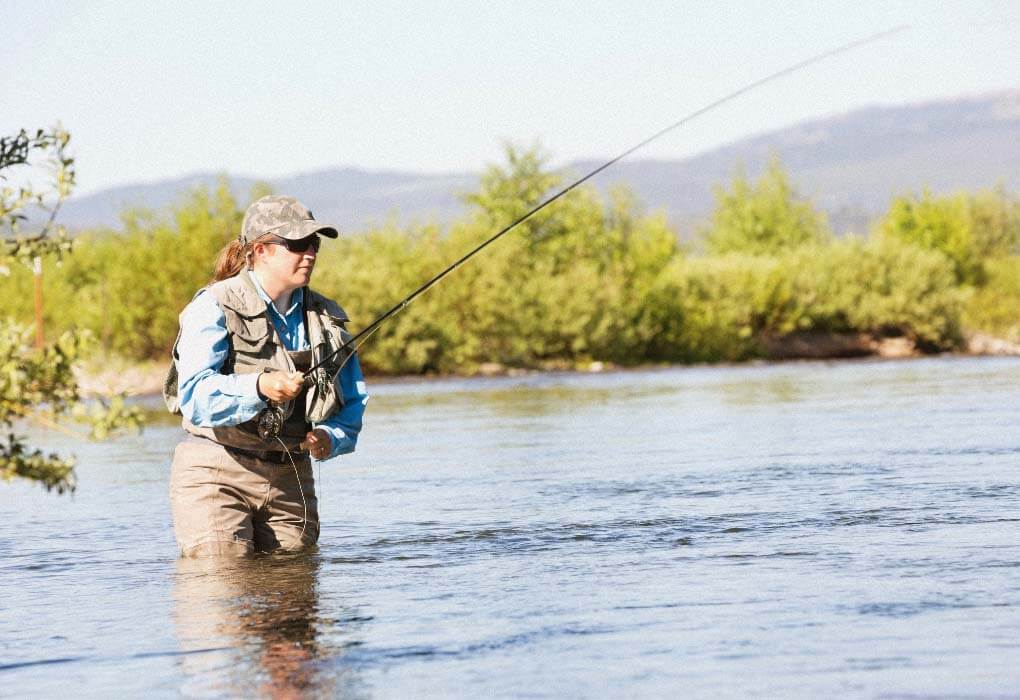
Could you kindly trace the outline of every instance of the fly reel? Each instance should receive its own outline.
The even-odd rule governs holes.
[[[267,407],[260,412],[257,418],[257,430],[259,435],[263,440],[270,441],[277,438],[281,432],[284,421],[284,414],[282,408],[271,403]]]

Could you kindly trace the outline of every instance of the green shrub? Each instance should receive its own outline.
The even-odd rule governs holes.
[[[720,186],[715,189],[716,203],[709,228],[703,233],[707,250],[712,255],[736,253],[759,255],[776,253],[812,243],[822,243],[832,238],[825,217],[808,202],[798,196],[780,162],[774,158],[757,182],[751,183],[741,172],[735,176],[728,190]]]
[[[964,325],[969,330],[982,332],[1020,344],[1020,256],[1011,256],[986,261],[987,279],[986,284],[974,292],[967,303],[964,315]]]
[[[591,189],[578,188],[483,251],[386,323],[363,345],[362,362],[371,374],[471,372],[485,362],[517,367],[582,364],[596,359],[625,365],[646,362],[735,361],[762,355],[766,342],[797,332],[902,334],[933,350],[953,347],[960,341],[960,320],[968,292],[958,285],[959,263],[932,241],[957,240],[951,235],[904,237],[895,232],[929,230],[898,225],[868,241],[830,238],[820,215],[796,198],[778,163],[774,164],[754,187],[739,178],[721,199],[708,240],[711,255],[687,256],[662,214],[644,214],[627,189],[614,190],[606,200]],[[124,231],[88,233],[61,268],[46,267],[47,316],[54,330],[88,327],[108,348],[133,359],[165,359],[177,332],[177,315],[198,288],[209,281],[216,252],[239,228],[242,212],[224,183],[215,193],[196,191],[164,217],[145,212],[126,215]],[[360,330],[444,268],[541,201],[561,180],[545,170],[538,152],[508,149],[506,166],[488,168],[477,192],[467,196],[468,213],[445,229],[434,224],[388,225],[325,242],[317,266],[314,287],[339,301],[352,315],[352,330]],[[1010,328],[1007,307],[1016,294],[1008,279],[1015,267],[988,262],[990,288],[972,298],[967,318],[991,327]],[[1012,211],[1002,198],[967,207],[972,238],[989,250],[1011,245]],[[1,283],[18,318],[30,319],[31,277],[19,272]],[[910,216],[895,213],[888,221],[941,220],[956,221],[956,208],[909,206]],[[979,316],[975,300],[996,311]]]
[[[823,247],[809,247],[794,252],[783,263],[783,267],[793,272],[792,288],[796,304],[790,323],[799,328],[834,332],[861,331],[887,335],[907,335],[929,349],[948,349],[958,344],[960,339],[960,318],[965,294],[957,287],[952,263],[942,254],[893,240],[879,239],[868,241],[848,238]]]
[[[1009,195],[1001,185],[993,189],[981,191],[969,198],[969,210],[975,247],[979,256],[984,259],[999,258],[1010,255],[1020,255],[1020,200]]]
[[[986,282],[985,260],[1018,252],[1020,244],[1020,202],[1011,198],[1000,187],[970,195],[964,193],[943,197],[936,197],[926,190],[919,196],[905,196],[894,199],[889,212],[879,225],[878,232],[880,236],[900,240],[923,248],[942,252],[953,262],[957,279],[960,283],[980,286]]]
[[[470,370],[487,361],[530,368],[552,360],[576,362],[595,358],[634,362],[643,360],[656,329],[641,325],[643,298],[660,270],[677,254],[676,236],[661,216],[641,216],[626,192],[616,192],[607,208],[593,192],[582,189],[561,200],[550,215],[511,232],[443,280],[379,330],[363,351],[362,360],[368,369],[383,372],[446,372]],[[500,219],[497,207],[478,203],[503,201],[494,195],[505,190],[539,192],[519,184],[511,186],[491,173],[469,217],[453,225],[445,237],[435,226],[380,229],[324,247],[315,286],[340,299],[356,313],[355,327],[362,327],[508,223],[520,212],[507,210]],[[521,177],[534,177],[530,170]]]

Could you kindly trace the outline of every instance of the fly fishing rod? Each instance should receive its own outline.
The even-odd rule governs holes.
[[[335,350],[322,358],[304,373],[305,383],[312,383],[312,373],[345,351],[350,351],[348,358],[386,321],[407,307],[414,300],[485,248],[551,204],[611,166],[668,133],[725,104],[766,84],[806,68],[814,64],[886,38],[908,29],[908,25],[903,25],[865,37],[807,58],[747,84],[712,102],[686,115],[597,167],[551,195],[452,263],[381,315]],[[348,359],[344,359],[336,371],[338,373]]]

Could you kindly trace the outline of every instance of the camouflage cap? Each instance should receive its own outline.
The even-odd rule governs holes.
[[[317,222],[309,209],[292,196],[270,195],[259,199],[249,206],[243,219],[240,238],[241,243],[246,244],[265,234],[271,234],[285,239],[298,240],[317,233],[330,238],[337,238],[338,230],[334,227]]]

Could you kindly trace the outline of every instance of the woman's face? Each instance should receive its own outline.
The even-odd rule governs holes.
[[[293,290],[305,286],[309,283],[317,257],[319,238],[315,235],[295,242],[277,238],[257,242],[255,248],[255,260],[261,271],[282,287]]]

